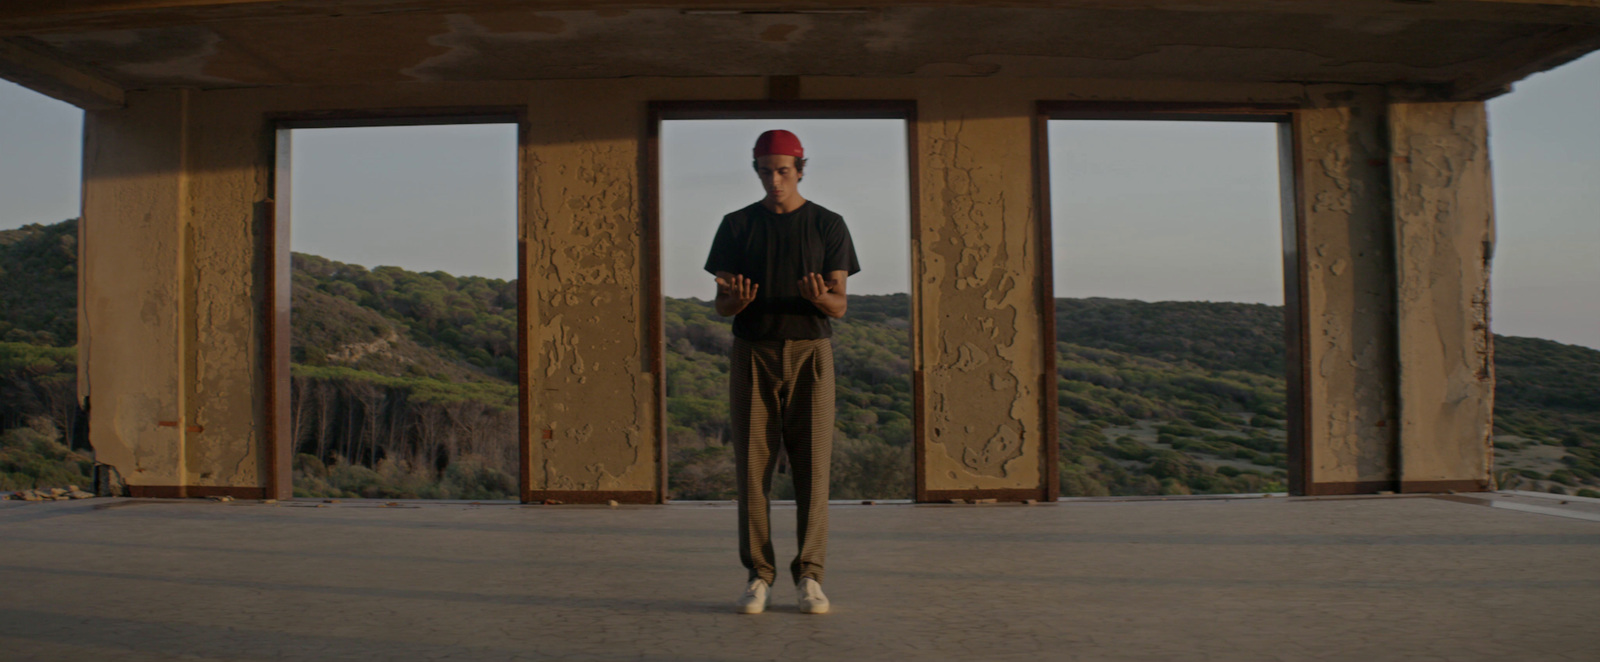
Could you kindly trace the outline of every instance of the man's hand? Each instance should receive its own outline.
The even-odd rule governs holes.
[[[847,302],[844,283],[846,275],[846,271],[834,271],[829,273],[830,278],[825,279],[823,275],[816,273],[809,273],[797,282],[802,298],[810,302],[826,315],[835,318],[842,318],[846,310]]]
[[[715,302],[716,309],[721,316],[734,316],[755,300],[759,285],[752,280],[741,275],[720,272],[715,279],[717,290]]]
[[[823,295],[830,293],[838,282],[830,280],[825,281],[821,275],[816,273],[810,273],[798,281],[800,291],[803,298],[813,303],[817,303],[822,300]]]

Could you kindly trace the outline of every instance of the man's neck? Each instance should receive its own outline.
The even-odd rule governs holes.
[[[763,199],[762,204],[770,211],[777,214],[785,214],[790,213],[798,209],[808,201],[797,193],[780,201],[769,198]]]

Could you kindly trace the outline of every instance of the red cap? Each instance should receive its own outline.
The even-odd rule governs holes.
[[[804,150],[798,138],[792,133],[786,130],[768,130],[760,135],[753,150],[753,156],[757,158],[768,155],[790,155],[797,159],[804,158]]]

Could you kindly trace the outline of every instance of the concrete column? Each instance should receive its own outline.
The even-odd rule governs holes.
[[[1302,408],[1305,454],[1290,453],[1301,473],[1292,490],[1306,495],[1364,493],[1393,489],[1395,424],[1394,395],[1394,289],[1391,219],[1383,137],[1385,98],[1381,88],[1332,87],[1311,89],[1311,107],[1297,112],[1295,149],[1303,270],[1304,394],[1289,406]]]
[[[113,466],[134,496],[181,496],[185,475],[186,407],[183,318],[187,303],[183,281],[187,256],[183,239],[187,222],[185,160],[188,93],[183,90],[128,94],[126,108],[86,112],[83,219],[82,312],[79,341],[86,382],[82,387],[91,400],[90,440],[99,462]]]
[[[641,131],[646,119],[642,91],[621,81],[584,81],[544,85],[529,105],[528,137],[521,156],[523,233],[527,252],[529,358],[532,437],[527,488],[533,500],[650,502],[656,499],[660,469],[656,459],[655,421],[660,410],[649,369],[646,321],[647,293],[638,179]]]
[[[918,131],[919,234],[915,239],[917,304],[915,314],[921,337],[914,363],[922,376],[926,400],[921,407],[927,439],[921,457],[925,488],[917,497],[935,501],[951,497],[1040,498],[1049,473],[1043,464],[1047,411],[1040,395],[1043,346],[1037,279],[1052,277],[1039,271],[1038,241],[1033,162],[1033,100],[1025,95],[1001,95],[978,84],[942,80],[919,94]]]
[[[1489,316],[1489,267],[1494,241],[1493,212],[1485,109],[1482,103],[1398,102],[1390,104],[1388,128],[1391,139],[1397,281],[1398,396],[1400,417],[1399,452],[1402,491],[1489,490],[1492,455],[1493,358]]]
[[[189,337],[186,377],[192,388],[187,403],[186,492],[187,496],[226,495],[238,497],[288,496],[288,484],[271,484],[264,388],[275,388],[266,383],[264,332],[269,321],[261,315],[271,289],[265,281],[264,234],[270,227],[265,201],[270,198],[273,140],[259,109],[228,94],[201,92],[191,94],[188,168],[189,230],[185,235],[188,259],[184,288],[192,302],[184,323]],[[287,466],[287,452],[278,461]]]

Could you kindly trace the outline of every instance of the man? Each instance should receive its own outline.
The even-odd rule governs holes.
[[[841,216],[805,199],[797,190],[807,161],[799,139],[786,130],[765,131],[755,143],[753,164],[767,195],[759,202],[724,216],[704,268],[715,275],[717,312],[734,318],[730,368],[730,406],[737,478],[740,557],[749,574],[747,588],[737,605],[740,613],[764,612],[776,573],[770,533],[768,496],[780,449],[787,452],[797,500],[798,554],[790,566],[802,613],[826,613],[830,605],[821,588],[827,537],[829,471],[835,412],[830,318],[841,318],[846,312],[846,278],[860,270],[849,232]]]

